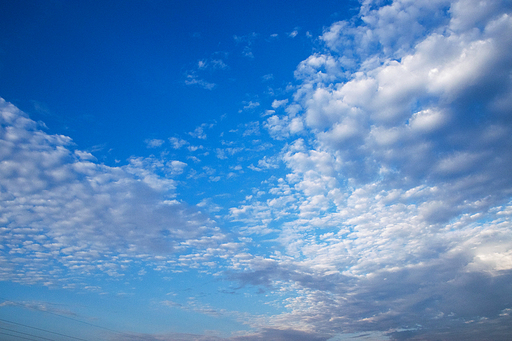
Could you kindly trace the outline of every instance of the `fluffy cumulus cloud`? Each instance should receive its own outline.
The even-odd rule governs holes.
[[[393,339],[507,339],[511,333],[510,306],[512,270],[512,227],[511,223],[512,165],[512,77],[512,4],[507,1],[397,1],[384,5],[369,1],[363,3],[359,16],[352,21],[333,23],[320,38],[325,48],[306,59],[297,67],[296,76],[301,83],[284,114],[269,117],[265,125],[271,134],[289,142],[279,156],[290,172],[285,176],[265,183],[273,197],[263,200],[259,198],[231,210],[234,220],[247,213],[247,231],[281,227],[277,239],[283,247],[282,251],[242,262],[246,270],[233,276],[243,283],[265,286],[291,294],[286,299],[288,312],[274,317],[273,323],[278,326],[328,334],[364,332],[381,332]]]
[[[70,138],[60,135],[50,135],[39,129],[36,123],[12,105],[2,100],[0,104],[1,125],[0,140],[0,193],[2,204],[0,210],[2,225],[0,229],[0,269],[2,280],[10,280],[24,283],[43,283],[47,285],[70,285],[77,276],[98,273],[105,273],[110,276],[123,276],[124,270],[132,258],[151,260],[164,258],[190,248],[194,240],[216,236],[219,241],[224,237],[208,219],[195,210],[174,200],[176,184],[171,176],[182,173],[187,164],[174,160],[166,163],[152,158],[132,158],[125,167],[110,167],[94,162],[94,157],[89,153],[75,149]]]

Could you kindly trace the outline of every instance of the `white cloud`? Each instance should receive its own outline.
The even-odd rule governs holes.
[[[412,115],[409,121],[409,125],[413,131],[420,133],[425,132],[432,132],[441,128],[447,124],[448,119],[447,115],[441,112],[434,109],[427,109],[416,113]]]
[[[266,82],[270,81],[274,79],[274,75],[270,73],[270,74],[263,75],[262,78],[263,81]]]
[[[226,157],[225,152],[223,149],[217,148],[216,150],[216,154],[217,158],[223,160],[227,159],[227,155]]]
[[[204,131],[204,129],[206,126],[206,124],[203,124],[203,125],[196,127],[194,131],[188,133],[189,135],[195,138],[202,139],[206,139],[206,135]]]
[[[260,103],[258,102],[248,101],[250,102],[244,102],[244,105],[242,110],[239,110],[239,114],[240,113],[243,111],[253,110],[254,109],[260,106]]]
[[[509,316],[500,313],[510,308],[495,292],[512,294],[507,283],[511,279],[510,254],[512,247],[510,200],[512,192],[512,137],[507,105],[512,93],[511,64],[511,8],[498,1],[395,1],[387,5],[365,2],[361,11],[362,26],[347,22],[334,23],[322,36],[327,49],[315,53],[299,65],[295,74],[301,82],[290,105],[300,109],[267,118],[265,126],[274,139],[287,139],[300,130],[305,135],[287,144],[280,156],[290,172],[285,177],[265,182],[253,190],[271,194],[266,201],[256,196],[231,209],[231,219],[244,223],[246,236],[279,225],[280,252],[273,252],[256,263],[256,259],[234,265],[239,271],[233,276],[243,283],[263,286],[287,292],[287,312],[271,318],[282,328],[308,328],[319,333],[334,330],[353,332],[379,330],[391,338],[414,337],[428,339],[443,337],[478,340],[492,330],[494,323],[504,329],[492,338],[503,339],[511,330]],[[466,321],[488,321],[469,327]],[[261,171],[263,164],[251,167]]]
[[[243,126],[244,132],[243,130],[242,136],[246,137],[244,136],[258,135],[260,134],[259,123],[258,121],[254,121],[248,123]]]
[[[74,151],[71,139],[61,135],[49,135],[37,129],[37,124],[12,105],[0,100],[0,118],[2,125],[0,136],[0,181],[2,203],[0,211],[4,228],[0,232],[3,248],[1,260],[2,279],[30,284],[46,283],[50,286],[72,285],[77,276],[101,272],[113,277],[124,276],[124,266],[119,260],[142,255],[148,260],[161,255],[170,257],[179,252],[179,243],[217,233],[206,217],[180,203],[167,204],[175,195],[176,182],[159,174],[178,175],[187,164],[179,161],[164,162],[154,158],[131,158],[128,165],[121,167],[110,167],[92,161],[90,154],[78,150]]]
[[[203,149],[205,148],[201,145],[195,146],[190,145],[186,148],[190,151],[192,152]]]
[[[169,140],[171,143],[174,149],[179,149],[185,145],[189,144],[188,143],[188,142],[182,139],[174,137],[169,138]]]
[[[243,46],[242,52],[241,52],[243,56],[250,58],[254,58],[254,55],[252,51],[252,46],[254,42],[258,36],[258,34],[254,32],[251,33],[245,36],[240,36],[234,35],[233,37],[236,43],[238,44],[242,44]]]
[[[288,99],[283,99],[285,100],[274,100],[272,103],[272,108],[275,109],[279,108],[280,107],[284,106],[288,103]]]
[[[146,140],[145,143],[146,143],[148,148],[156,148],[162,146],[165,142],[164,140],[158,139],[153,139],[149,140]]]
[[[91,153],[83,151],[75,150],[74,153],[80,160],[96,160],[96,159]]]
[[[185,85],[198,86],[208,90],[211,90],[217,87],[216,83],[205,80],[205,76],[210,76],[214,73],[220,70],[226,70],[230,68],[222,59],[216,58],[210,58],[204,59],[198,61],[196,65],[190,70],[186,71],[185,76]],[[223,53],[217,53],[218,55]]]
[[[167,163],[167,166],[171,168],[171,175],[178,175],[183,173],[184,169],[187,165],[186,163],[176,160],[174,160]]]
[[[214,82],[209,82],[199,77],[196,73],[192,72],[190,72],[190,73],[186,75],[185,84],[188,85],[196,85],[207,90],[211,90],[215,88],[217,86]]]
[[[212,70],[223,69],[227,69],[228,67],[223,60],[219,59],[212,59],[208,60],[202,60],[198,61],[197,68],[200,70],[210,69]]]

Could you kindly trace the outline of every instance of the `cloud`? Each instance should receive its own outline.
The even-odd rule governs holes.
[[[273,109],[276,109],[285,105],[288,103],[288,99],[283,99],[285,100],[274,100],[271,105]]]
[[[175,149],[179,149],[184,146],[188,144],[188,142],[182,139],[174,137],[169,138],[169,140],[171,143],[173,148]]]
[[[171,161],[167,162],[167,166],[171,169],[171,175],[178,175],[183,173],[184,169],[187,165],[186,163],[176,160]]]
[[[260,130],[259,128],[260,126],[258,121],[254,121],[246,124],[242,127],[240,127],[244,129],[242,136],[260,135]]]
[[[221,69],[219,70],[224,70],[230,68],[226,65],[224,61],[220,59],[210,59],[208,60],[202,60],[198,61],[197,68],[200,70],[205,70],[207,69],[212,70],[216,70]]]
[[[185,84],[188,85],[196,85],[207,90],[211,90],[215,88],[217,86],[215,83],[206,81],[206,80],[200,78],[196,73],[192,72],[191,72],[186,75]]]
[[[363,3],[359,20],[339,22],[327,28],[321,38],[326,47],[300,63],[295,74],[300,82],[292,103],[284,103],[287,115],[271,115],[264,124],[273,139],[288,140],[279,157],[289,170],[287,175],[263,182],[256,190],[270,195],[265,199],[254,197],[230,210],[232,220],[242,222],[247,236],[277,229],[280,251],[233,262],[231,277],[244,285],[263,286],[275,292],[285,292],[288,311],[271,318],[282,328],[303,328],[320,333],[379,331],[394,339],[480,339],[487,328],[494,338],[505,340],[511,332],[509,316],[505,314],[510,304],[499,298],[510,294],[512,235],[511,231],[512,159],[512,124],[508,118],[512,86],[510,75],[512,64],[510,31],[512,27],[511,6],[498,1],[421,1],[415,2],[395,1],[381,6],[368,2]]]
[[[206,135],[204,131],[204,130],[207,126],[206,124],[202,124],[201,126],[196,127],[196,129],[192,132],[187,133],[194,138],[202,139],[206,139]]]
[[[252,59],[254,58],[254,55],[252,51],[252,46],[254,42],[258,36],[258,34],[254,32],[250,33],[250,34],[243,36],[234,35],[233,38],[235,41],[237,45],[243,45],[243,48],[241,54],[246,57]]]
[[[267,74],[261,77],[263,82],[268,82],[274,79],[274,75],[270,73],[271,74]]]
[[[73,284],[73,278],[80,274],[102,273],[114,277],[124,276],[124,269],[120,260],[145,254],[147,259],[163,255],[170,257],[179,252],[181,243],[207,236],[215,230],[213,224],[195,209],[172,200],[175,196],[176,183],[172,178],[156,174],[179,175],[187,164],[176,160],[165,163],[154,158],[131,158],[125,167],[111,167],[97,163],[87,153],[74,149],[71,138],[61,135],[49,135],[37,128],[37,124],[12,105],[0,100],[0,118],[2,125],[0,140],[0,181],[2,206],[0,210],[3,226],[0,231],[0,237],[2,242],[1,273],[3,279],[28,284],[40,283],[51,287]]]
[[[51,314],[69,317],[76,317],[78,316],[75,312],[59,307],[55,304],[47,302],[37,301],[20,301],[22,302],[14,301],[3,301],[0,305],[0,307],[9,306],[14,306],[21,307],[27,309],[36,311],[47,312]]]
[[[287,35],[291,38],[295,38],[298,34],[298,30],[295,30],[290,33]]]
[[[145,143],[146,143],[148,148],[156,148],[162,146],[165,142],[164,140],[158,139],[153,139],[149,140],[146,140]]]
[[[396,1],[390,2],[363,1],[358,15],[353,20],[336,22],[325,29],[315,52],[297,66],[295,92],[289,100],[274,100],[262,124],[252,121],[236,130],[242,136],[264,135],[259,126],[264,127],[280,149],[275,155],[260,155],[253,160],[238,160],[233,170],[252,169],[258,180],[243,182],[242,200],[228,200],[228,207],[203,198],[197,206],[219,215],[239,241],[215,227],[215,222],[176,199],[177,177],[188,166],[181,161],[133,157],[125,167],[108,167],[98,163],[85,152],[75,151],[70,137],[42,133],[35,123],[11,105],[2,102],[2,133],[0,141],[0,193],[2,204],[0,278],[27,283],[61,284],[62,277],[25,265],[45,262],[61,273],[104,274],[115,278],[125,275],[116,257],[171,258],[177,267],[197,268],[205,265],[216,269],[216,275],[237,283],[236,291],[255,286],[276,309],[273,313],[249,315],[215,308],[199,302],[180,303],[158,300],[164,305],[214,317],[229,316],[246,324],[252,331],[223,339],[230,340],[313,340],[344,339],[343,333],[359,338],[428,340],[481,339],[508,340],[512,332],[511,303],[503,297],[512,297],[512,122],[509,115],[512,102],[512,37],[512,9],[508,1]],[[219,340],[219,336],[183,334],[149,335],[135,334],[122,339],[153,340]],[[216,182],[231,176],[206,165],[199,176],[192,169],[187,177]],[[210,148],[223,163],[246,146],[223,141],[222,148]],[[256,35],[234,38],[248,55]],[[188,135],[205,140],[207,125],[201,125]],[[189,144],[182,139],[169,139],[175,150]],[[206,61],[198,63],[196,71],[216,67]],[[247,102],[244,109],[254,109],[260,102]]]
[[[126,333],[121,336],[112,338],[115,340],[130,340],[153,341],[217,341],[260,341],[264,340],[287,341],[297,340],[298,341],[325,341],[329,338],[323,335],[318,335],[298,330],[288,329],[283,330],[279,329],[265,328],[259,332],[241,336],[236,336],[225,338],[212,335],[203,335],[178,333],[157,335],[139,334],[128,334]]]
[[[220,70],[228,70],[229,66],[221,59],[215,58],[207,58],[207,59],[198,60],[197,64],[185,73],[185,85],[198,86],[208,90],[212,90],[217,87],[216,83],[205,80],[205,76],[210,76],[214,73]]]
[[[254,341],[267,340],[286,341],[290,340],[305,341],[326,341],[329,337],[325,335],[320,335],[303,331],[290,329],[280,329],[264,328],[261,332],[250,335],[231,338],[231,340],[242,341]]]
[[[378,176],[379,168],[400,169],[402,175],[406,174],[419,181],[436,170],[448,176],[472,173],[483,164],[489,165],[488,171],[493,173],[496,160],[493,155],[500,155],[511,142],[504,137],[484,147],[477,147],[471,141],[485,139],[488,130],[498,126],[502,129],[509,130],[500,121],[504,113],[494,110],[497,99],[507,95],[511,88],[510,79],[501,77],[490,65],[508,65],[510,59],[504,51],[510,47],[511,41],[505,33],[510,27],[510,16],[499,12],[475,35],[451,31],[443,35],[435,32],[423,38],[409,37],[416,45],[401,49],[401,61],[395,61],[395,52],[388,52],[388,59],[378,56],[382,60],[371,69],[363,69],[345,82],[334,83],[336,88],[329,84],[334,78],[328,76],[344,68],[335,55],[315,55],[314,61],[310,58],[307,65],[317,70],[327,67],[324,78],[315,73],[298,75],[308,84],[313,81],[318,87],[314,90],[309,90],[309,85],[298,92],[302,96],[300,102],[305,111],[304,121],[325,148],[335,151],[341,158],[365,160],[365,164],[358,164],[358,169],[344,168],[347,176],[361,179],[365,176]],[[401,8],[402,4],[394,3],[364,16],[366,22],[377,25],[383,12],[387,21],[390,14],[384,10],[412,13],[412,8]],[[343,34],[334,28],[347,23],[337,23],[323,35],[329,47]],[[477,107],[488,112],[484,125],[478,118]],[[445,23],[450,27],[464,19],[456,17]],[[507,167],[511,159],[500,157],[501,167]],[[493,174],[490,178],[509,177],[505,174]],[[428,10],[436,13],[441,9],[430,6]],[[280,118],[290,128],[290,119]],[[359,27],[353,27],[355,34],[363,30]],[[468,167],[463,173],[462,158]],[[279,126],[274,119],[274,131]],[[469,160],[473,160],[473,167],[469,167]],[[281,125],[281,131],[290,129]]]
[[[252,102],[254,101],[245,102],[244,100],[243,105],[244,103],[243,109],[240,109],[239,112],[240,113],[244,111],[249,111],[254,109],[260,106],[260,103],[258,102]]]

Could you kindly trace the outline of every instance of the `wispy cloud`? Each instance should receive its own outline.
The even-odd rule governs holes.
[[[243,102],[244,105],[243,108],[238,111],[240,113],[242,113],[244,111],[249,111],[253,110],[261,105],[260,104],[260,103],[256,101],[255,102],[251,101],[247,101],[249,102]]]
[[[254,32],[250,33],[250,34],[242,36],[234,35],[233,38],[237,45],[242,45],[243,47],[242,52],[241,50],[242,55],[246,57],[251,59],[255,57],[252,51],[252,46],[254,42],[258,36],[258,34]]]
[[[196,85],[203,88],[207,90],[211,90],[215,88],[216,84],[205,80],[200,78],[197,74],[196,72],[191,71],[186,75],[185,84],[188,85]]]
[[[288,36],[291,38],[295,38],[298,34],[299,33],[297,29],[295,29],[295,30],[289,33]]]
[[[230,68],[222,59],[216,58],[209,58],[207,59],[202,59],[197,62],[197,64],[185,73],[185,84],[192,86],[198,86],[208,90],[214,89],[217,85],[216,83],[205,80],[205,78],[211,78],[214,73],[220,70],[226,70]]]
[[[158,139],[149,139],[145,141],[145,142],[148,148],[156,148],[162,146],[165,142],[164,140]]]

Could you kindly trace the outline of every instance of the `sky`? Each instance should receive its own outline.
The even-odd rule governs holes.
[[[255,0],[183,1],[18,1],[0,2],[0,336],[1,340],[199,341],[509,340],[512,333],[512,45],[512,0],[280,1]]]

